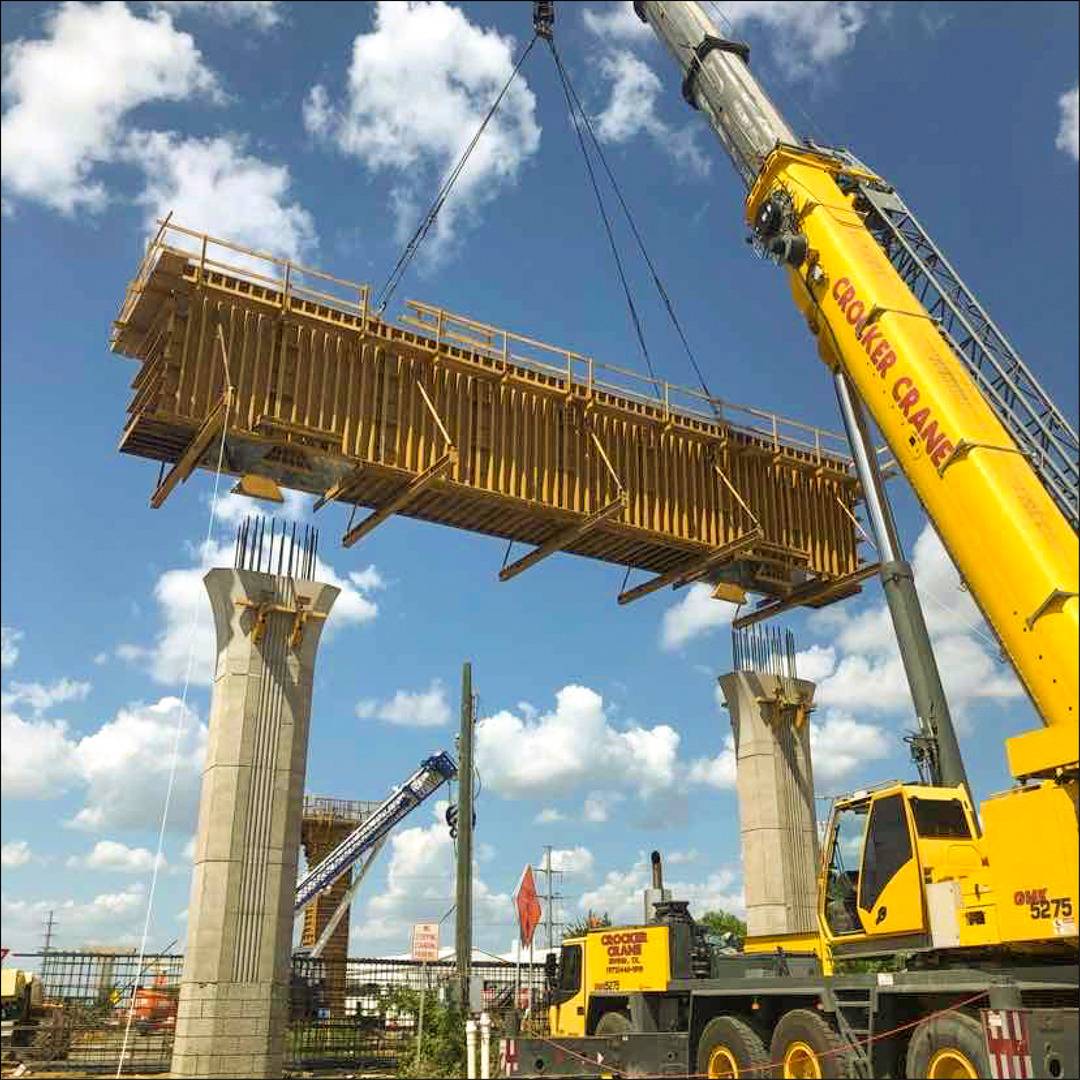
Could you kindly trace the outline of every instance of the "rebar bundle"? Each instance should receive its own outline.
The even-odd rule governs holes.
[[[302,526],[302,531],[296,522],[292,522],[291,533],[286,522],[277,523],[275,519],[254,515],[244,519],[237,529],[234,553],[234,568],[287,577],[312,580],[315,573],[318,543],[318,530],[308,525]]]

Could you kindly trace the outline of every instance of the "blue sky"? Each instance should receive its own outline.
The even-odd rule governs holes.
[[[179,705],[212,485],[201,475],[151,512],[154,465],[115,453],[134,367],[107,351],[108,330],[155,214],[306,260],[341,276],[381,284],[423,204],[529,35],[529,5],[50,4],[4,4],[2,291],[3,945],[23,950],[37,943],[44,911],[54,907],[62,945],[138,940],[177,717],[182,719],[176,793],[150,926],[152,948],[184,936],[191,833],[207,704],[205,641],[198,651],[185,713]],[[669,854],[669,876],[697,908],[740,905],[736,807],[726,717],[715,701],[715,676],[729,667],[728,610],[693,589],[616,607],[620,570],[559,555],[504,586],[496,580],[503,544],[399,518],[348,551],[335,547],[343,510],[322,511],[324,569],[347,589],[320,653],[309,760],[309,791],[347,798],[379,798],[435,748],[453,749],[461,661],[471,658],[480,699],[478,943],[501,953],[514,937],[509,895],[524,864],[552,844],[564,869],[562,918],[591,907],[635,918],[650,847]],[[1075,5],[783,4],[720,4],[754,48],[754,66],[797,131],[847,146],[895,183],[1073,421],[1077,397],[1077,9]],[[715,393],[835,429],[835,400],[778,272],[744,247],[739,182],[701,119],[684,106],[669,59],[621,5],[560,5],[559,47],[602,137]],[[636,347],[550,60],[537,48],[426,250],[395,297],[414,296],[617,363],[638,366]],[[910,771],[901,737],[912,721],[879,592],[872,582],[860,597],[822,613],[792,615],[805,673],[821,681],[815,724],[817,785],[823,795]],[[1038,723],[901,480],[892,489],[905,542],[915,561],[974,786],[983,795],[1007,784],[1001,738]],[[411,921],[439,917],[449,908],[451,851],[444,827],[424,808],[386,851],[353,916],[355,953],[403,952]],[[663,377],[692,385],[694,378],[629,246],[624,246],[656,366]],[[210,558],[246,508],[236,499],[223,503]],[[307,504],[290,498],[286,512],[308,521]]]

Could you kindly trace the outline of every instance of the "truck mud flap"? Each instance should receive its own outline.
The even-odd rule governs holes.
[[[1062,1078],[1080,1076],[1080,1010],[1064,1008],[983,1009],[982,1019],[993,1080],[1025,1080],[1029,1078]]]
[[[543,1039],[534,1037],[500,1040],[500,1076],[509,1077],[579,1076],[590,1077],[686,1076],[688,1071],[688,1036],[684,1033],[652,1032],[622,1035]]]

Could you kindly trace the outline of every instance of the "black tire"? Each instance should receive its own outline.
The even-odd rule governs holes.
[[[595,1035],[620,1035],[630,1033],[632,1029],[632,1022],[628,1013],[622,1010],[609,1010],[600,1017],[596,1025]]]
[[[906,1059],[906,1076],[912,1078],[926,1078],[942,1071],[938,1066],[956,1065],[961,1057],[976,1075],[982,1077],[991,1076],[990,1065],[982,1026],[976,1018],[964,1013],[954,1012],[928,1018],[917,1027],[909,1043]]]
[[[852,1076],[852,1062],[845,1044],[834,1028],[818,1013],[808,1009],[794,1009],[785,1014],[775,1026],[770,1045],[770,1058],[773,1063],[773,1075],[778,1078],[793,1074],[787,1071],[789,1055],[802,1055],[804,1060],[808,1057],[817,1063],[820,1076],[824,1078],[846,1078]]]
[[[696,1061],[696,1074],[705,1077],[748,1077],[752,1080],[763,1080],[769,1058],[762,1040],[749,1024],[735,1016],[720,1016],[709,1021],[703,1030],[697,1046]],[[726,1061],[720,1056],[726,1051]]]

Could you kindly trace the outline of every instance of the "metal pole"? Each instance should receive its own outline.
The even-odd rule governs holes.
[[[546,893],[545,917],[547,946],[549,952],[553,947],[553,880],[551,860],[552,849],[551,845],[544,845],[545,857]]]
[[[472,946],[472,872],[473,850],[473,755],[474,713],[471,663],[465,661],[462,672],[461,708],[459,743],[456,904],[455,947],[459,1001],[462,1008],[467,1008]]]
[[[415,1062],[416,1068],[416,1072],[419,1073],[423,1033],[424,1019],[424,1012],[427,984],[427,963],[423,962],[421,967],[422,973],[422,983],[420,995]]]
[[[915,585],[911,566],[904,557],[878,462],[861,405],[846,375],[839,369],[834,374],[834,385],[852,452],[881,566],[880,576],[922,736],[912,747],[916,763],[926,765],[931,784],[941,786],[964,786],[970,798],[970,789],[936,660]]]

